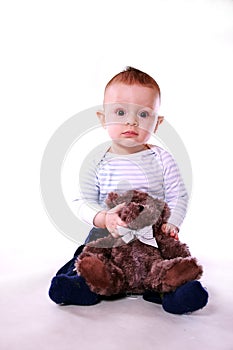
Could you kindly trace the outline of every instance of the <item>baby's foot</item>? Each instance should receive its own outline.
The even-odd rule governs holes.
[[[177,314],[183,314],[193,312],[206,306],[208,299],[208,293],[206,289],[202,287],[201,283],[198,281],[190,281],[185,284],[177,288],[174,292],[164,293],[163,297],[162,304],[164,310],[170,313]]]
[[[94,305],[100,301],[100,296],[90,290],[83,277],[77,275],[75,276],[68,276],[64,274],[60,275],[56,276],[52,279],[51,285],[49,291],[49,296],[54,302],[58,304],[73,305]]]

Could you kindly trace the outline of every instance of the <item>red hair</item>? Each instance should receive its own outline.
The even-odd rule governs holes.
[[[161,97],[161,93],[160,88],[156,81],[149,75],[135,68],[128,66],[127,66],[124,71],[121,72],[114,76],[107,84],[105,88],[105,91],[111,85],[115,83],[123,83],[127,85],[132,85],[136,84],[137,85],[141,85],[147,87],[152,88],[158,91],[159,97],[160,99]]]

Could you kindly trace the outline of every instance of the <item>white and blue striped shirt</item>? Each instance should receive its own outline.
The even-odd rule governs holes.
[[[171,154],[165,150],[157,146],[149,146],[149,148],[138,153],[123,155],[114,154],[106,151],[101,153],[101,156],[95,155],[93,159],[88,161],[81,167],[79,182],[80,187],[78,198],[74,201],[76,208],[76,212],[81,220],[93,226],[93,220],[98,211],[106,209],[105,200],[109,192],[115,191],[119,193],[124,192],[130,189],[134,189],[146,192],[152,196],[162,199],[167,203],[171,211],[171,215],[168,222],[180,228],[186,213],[188,201],[188,196],[178,168]]]

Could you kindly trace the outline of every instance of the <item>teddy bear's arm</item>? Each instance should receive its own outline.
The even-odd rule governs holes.
[[[178,257],[186,257],[191,256],[191,254],[188,247],[185,243],[181,243],[180,241],[173,238],[165,234],[161,231],[154,233],[161,255],[164,259],[172,259]]]

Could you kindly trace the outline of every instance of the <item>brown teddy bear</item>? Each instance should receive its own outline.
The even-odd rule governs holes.
[[[148,290],[153,290],[159,292],[170,292],[189,281],[195,280],[200,278],[203,272],[202,266],[199,265],[195,257],[191,257],[191,255],[187,245],[163,233],[161,229],[162,224],[167,222],[170,214],[170,210],[164,201],[154,198],[142,191],[131,190],[121,194],[111,192],[108,196],[106,202],[110,209],[121,203],[125,203],[124,207],[120,210],[119,214],[120,218],[128,224],[128,228],[123,230],[122,236],[118,238],[114,238],[110,235],[87,244],[75,262],[75,267],[79,275],[83,276],[91,291],[100,295],[109,296],[125,293],[142,293]],[[152,228],[153,232],[153,238],[147,241],[148,233]]]

